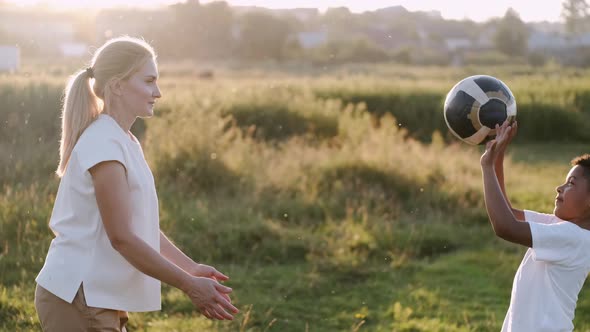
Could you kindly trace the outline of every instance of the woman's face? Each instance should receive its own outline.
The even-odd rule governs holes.
[[[158,74],[157,66],[154,59],[149,59],[139,70],[130,76],[128,80],[121,81],[121,94],[123,106],[127,112],[130,112],[132,116],[141,117],[151,117],[153,114],[153,110],[156,99],[161,97],[161,93],[157,84]]]

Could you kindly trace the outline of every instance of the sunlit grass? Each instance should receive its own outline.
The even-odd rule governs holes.
[[[460,143],[436,126],[442,115],[439,105],[447,90],[460,78],[484,71],[479,68],[411,68],[377,65],[365,65],[311,70],[300,73],[282,72],[278,69],[220,69],[213,80],[195,80],[192,74],[180,75],[184,66],[162,66],[162,98],[153,117],[134,126],[155,176],[160,202],[162,227],[178,245],[198,261],[209,263],[230,275],[234,301],[242,312],[234,322],[211,322],[197,314],[189,300],[180,291],[164,286],[162,312],[130,315],[132,331],[498,331],[508,306],[513,276],[524,250],[495,238],[487,220],[482,199],[479,160],[481,148]],[[0,91],[5,107],[0,108],[0,260],[0,331],[27,331],[39,328],[33,305],[34,278],[41,267],[52,235],[47,226],[58,183],[56,175],[59,105],[66,71],[58,68],[52,73],[0,75]],[[584,114],[587,79],[584,71],[549,67],[537,70],[522,68],[497,68],[485,71],[507,81],[523,105],[532,113],[537,101],[553,105],[545,119],[523,123],[522,135],[510,149],[506,162],[507,189],[515,207],[551,212],[555,190],[569,169],[569,159],[588,150],[586,141],[558,142],[536,141],[535,130],[565,112]],[[582,291],[576,318],[576,331],[590,331],[590,298]],[[400,123],[400,118],[419,120],[430,115],[428,131],[417,122]],[[564,133],[572,128],[555,128]]]

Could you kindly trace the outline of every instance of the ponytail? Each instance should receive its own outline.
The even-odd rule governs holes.
[[[59,177],[63,176],[67,167],[72,151],[77,141],[82,133],[92,122],[98,115],[100,111],[99,106],[100,102],[94,93],[90,86],[91,70],[81,70],[70,78],[64,94],[64,99],[62,113],[62,129],[60,145],[60,160],[58,168],[56,172]]]

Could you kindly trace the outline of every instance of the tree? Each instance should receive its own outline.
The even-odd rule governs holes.
[[[586,0],[565,0],[562,5],[562,11],[561,15],[565,20],[566,31],[572,36],[578,35],[583,32],[587,31],[588,29],[589,14],[590,8]]]
[[[176,56],[183,58],[185,57],[194,58],[198,56],[198,45],[194,40],[195,35],[199,34],[200,27],[198,19],[199,12],[201,8],[199,1],[188,1],[184,3],[178,3],[170,6],[174,16],[173,24],[167,29],[159,29],[163,35],[170,34],[167,38],[161,38],[167,44],[167,48],[162,45],[157,45],[161,49],[174,54]]]
[[[351,21],[354,17],[354,16],[347,7],[332,7],[327,9],[326,13],[324,15],[324,20],[329,24],[344,24]]]
[[[217,58],[228,54],[232,48],[233,42],[232,32],[233,18],[232,10],[225,1],[215,1],[202,6],[198,16],[199,25],[198,36],[199,37],[196,41],[199,45],[199,54],[202,56]]]
[[[164,28],[175,34],[175,36],[170,36],[171,44],[175,44],[180,45],[177,56],[188,56],[196,58],[218,58],[229,53],[233,43],[232,34],[233,15],[231,9],[226,2],[220,1],[202,5],[196,0],[192,0],[185,3],[181,3],[171,6],[174,14],[174,26]]]
[[[291,30],[288,22],[269,14],[262,12],[252,12],[245,14],[242,18],[239,46],[240,57],[257,60],[271,59],[280,60],[284,59],[284,53]]]
[[[361,30],[358,20],[359,15],[351,13],[347,7],[337,7],[333,8],[328,8],[323,16],[321,20],[327,29],[330,39],[349,39]]]
[[[510,56],[522,56],[526,54],[528,47],[527,47],[529,31],[517,12],[510,7],[503,18],[498,23],[497,30],[494,37],[495,46],[500,52]]]

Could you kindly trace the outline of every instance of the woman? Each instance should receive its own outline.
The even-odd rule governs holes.
[[[137,312],[160,310],[160,281],[180,289],[187,294],[202,314],[211,319],[231,319],[238,310],[231,303],[229,296],[231,289],[218,283],[229,278],[212,267],[196,263],[173,245],[159,228],[158,203],[152,174],[144,158],[140,144],[130,131],[136,117],[152,117],[155,101],[162,96],[157,84],[158,74],[155,54],[151,46],[141,40],[124,37],[110,40],[97,50],[89,67],[75,74],[70,80],[66,89],[62,118],[62,135],[60,149],[60,161],[57,173],[61,179],[49,226],[56,235],[50,246],[44,266],[36,279],[35,305],[44,331],[124,331],[128,310]]]

